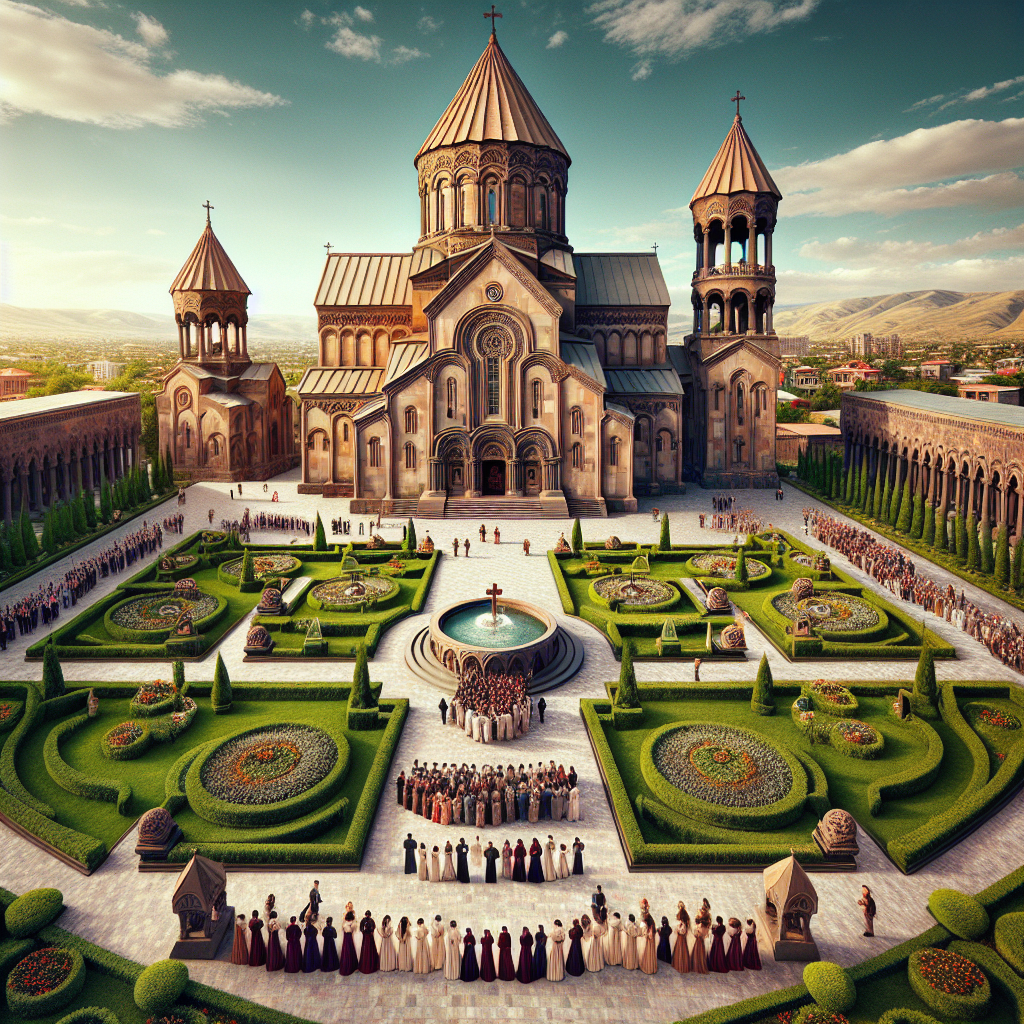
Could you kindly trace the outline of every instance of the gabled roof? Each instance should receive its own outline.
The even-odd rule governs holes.
[[[328,368],[308,368],[298,386],[299,395],[303,398],[315,396],[356,395],[375,394],[380,392],[385,372],[382,368]]]
[[[605,375],[598,358],[594,344],[587,340],[560,333],[560,353],[563,361],[575,367],[588,377],[603,387],[607,386]]]
[[[409,279],[414,260],[413,253],[390,253],[358,254],[332,253],[327,259],[314,302],[314,306],[411,306],[412,297]]]
[[[388,364],[383,383],[387,384],[397,379],[416,366],[423,362],[429,355],[429,344],[424,334],[416,335],[414,340],[404,338],[391,345]]]
[[[977,420],[998,423],[1013,427],[1024,428],[1024,407],[982,402],[962,398],[906,389],[897,389],[889,391],[857,392],[852,397],[857,401],[867,401],[909,409],[948,415],[964,420]]]
[[[169,289],[171,293],[183,291],[225,291],[252,294],[213,232],[208,218],[204,230],[198,242]]]
[[[817,911],[817,893],[806,872],[793,855],[784,859],[764,869],[763,874],[765,892],[766,896],[776,908],[779,915],[785,912],[788,903],[793,896],[802,895],[807,897]]]
[[[645,253],[575,253],[572,258],[577,280],[575,307],[610,305],[669,306],[671,300],[656,255]]]
[[[743,127],[741,117],[737,114],[729,131],[719,150],[690,201],[690,207],[699,199],[712,195],[726,195],[740,192],[769,193],[782,200],[782,194],[773,180]]]
[[[467,142],[482,142],[492,140],[524,143],[554,150],[569,159],[565,148],[499,46],[495,35],[492,31],[487,47],[417,153],[414,163],[424,154],[438,148]]]
[[[607,381],[608,393],[637,395],[646,394],[666,394],[683,395],[683,389],[677,373],[674,369],[649,367],[625,369],[614,369],[605,367],[604,373]]]

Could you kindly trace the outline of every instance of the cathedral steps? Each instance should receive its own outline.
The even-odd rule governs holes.
[[[504,519],[508,520],[529,519],[568,519],[568,510],[564,500],[543,500],[536,498],[497,496],[478,498],[449,498],[444,504],[443,518],[481,519],[485,520]],[[435,513],[425,513],[420,516],[426,518],[442,518]]]
[[[417,516],[418,512],[419,497],[413,498],[400,498],[384,500],[382,512],[387,515],[399,515],[405,517]]]
[[[567,498],[569,516],[575,518],[606,518],[608,514],[604,499],[592,498]]]

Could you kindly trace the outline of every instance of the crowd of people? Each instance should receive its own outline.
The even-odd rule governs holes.
[[[447,722],[453,727],[461,729],[475,741],[484,743],[514,739],[528,732],[533,712],[533,703],[528,691],[529,677],[520,673],[466,673],[460,676],[456,691],[448,710]]]
[[[575,822],[583,819],[583,815],[577,774],[571,764],[568,771],[551,761],[547,765],[491,766],[444,764],[420,765],[417,759],[408,773],[403,770],[396,780],[397,805],[434,823],[465,825],[478,828],[508,824],[518,821],[534,823],[542,820]]]
[[[446,981],[517,981],[524,984],[540,980],[557,982],[614,967],[654,975],[662,964],[682,974],[703,974],[762,969],[755,921],[713,916],[706,898],[692,920],[683,902],[678,902],[673,924],[666,915],[657,922],[646,900],[641,900],[638,914],[611,913],[599,885],[588,912],[572,918],[568,930],[560,919],[554,919],[550,932],[540,923],[534,932],[526,925],[516,937],[504,926],[494,932],[487,928],[478,940],[471,927],[462,932],[455,919],[446,924],[438,913],[428,925],[424,918],[401,917],[396,924],[390,914],[377,923],[369,909],[359,918],[351,902],[345,905],[339,931],[332,916],[321,919],[318,886],[313,887],[309,909],[282,926],[272,895],[266,902],[263,915],[254,909],[248,921],[243,913],[236,917],[231,963],[285,973],[335,973],[345,975],[403,971],[425,976],[439,971]]]
[[[815,539],[845,556],[848,560],[891,591],[894,597],[918,605],[950,622],[984,644],[992,655],[1019,672],[1024,673],[1024,635],[1017,623],[1006,617],[986,612],[966,597],[962,587],[958,596],[952,584],[943,585],[917,573],[915,564],[901,548],[878,541],[872,534],[856,525],[838,520],[819,509],[805,508],[803,512],[805,527]]]
[[[182,534],[184,527],[184,514],[179,513],[164,517],[163,523],[163,531]]]
[[[763,520],[752,510],[716,511],[710,514],[699,513],[700,529],[709,529],[736,534],[744,533],[749,534],[761,533],[765,529]]]
[[[220,528],[224,533],[236,532],[245,543],[251,542],[251,531],[269,531],[299,533],[311,538],[315,527],[310,521],[297,516],[263,512],[252,514],[247,506],[240,519],[221,519]],[[210,525],[213,523],[214,511],[211,507],[208,514]]]
[[[583,854],[585,846],[579,837],[575,838],[570,852],[565,843],[557,844],[550,833],[543,845],[535,836],[528,850],[520,838],[514,848],[507,838],[500,850],[490,840],[484,848],[478,835],[471,846],[462,837],[454,847],[448,840],[443,847],[443,867],[441,862],[442,850],[435,844],[429,854],[425,843],[417,845],[410,832],[403,844],[405,851],[405,874],[416,874],[420,881],[441,882],[457,881],[464,884],[472,883],[470,864],[479,869],[486,860],[484,883],[497,883],[499,858],[501,862],[501,878],[516,882],[544,883],[565,879],[573,875],[584,875]],[[571,854],[573,863],[571,869],[568,861]]]

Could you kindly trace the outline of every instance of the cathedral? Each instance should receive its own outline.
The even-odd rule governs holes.
[[[176,469],[187,471],[192,480],[235,481],[269,479],[294,465],[292,400],[287,396],[284,378],[276,363],[253,363],[247,351],[247,302],[250,291],[212,230],[207,202],[207,221],[200,239],[170,288],[179,336],[179,361],[163,380],[163,388],[156,398],[161,453],[171,450]]]
[[[352,510],[435,516],[596,516],[637,510],[636,496],[680,492],[688,479],[715,488],[776,486],[775,414],[780,358],[772,321],[775,282],[771,243],[780,194],[743,127],[738,110],[732,127],[691,201],[697,262],[692,280],[693,330],[681,344],[668,344],[669,293],[655,253],[575,253],[564,230],[570,155],[501,50],[493,30],[485,50],[414,158],[420,202],[420,237],[410,253],[329,253],[316,293],[320,360],[301,380],[302,492],[353,498]]]

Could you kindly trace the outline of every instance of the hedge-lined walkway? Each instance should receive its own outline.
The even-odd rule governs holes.
[[[418,536],[429,531],[441,550],[449,551],[452,536],[471,537],[470,559],[443,557],[424,613],[399,622],[384,638],[370,667],[373,680],[384,682],[384,696],[409,696],[411,709],[392,773],[416,759],[481,763],[484,757],[529,762],[554,758],[579,772],[585,821],[552,829],[547,824],[480,831],[482,840],[548,834],[567,844],[578,834],[586,845],[586,877],[548,885],[428,885],[403,875],[401,841],[408,832],[430,845],[477,832],[430,824],[396,807],[392,787],[386,787],[360,874],[319,872],[325,913],[340,917],[346,899],[382,915],[456,918],[461,926],[519,929],[586,912],[595,884],[603,884],[610,906],[626,916],[646,895],[655,914],[673,919],[677,900],[684,899],[691,911],[706,894],[716,915],[750,917],[763,898],[760,874],[628,874],[578,710],[580,697],[604,697],[604,682],[618,677],[618,666],[606,641],[591,626],[563,615],[545,554],[567,522],[499,522],[503,544],[478,543],[478,522],[416,521]],[[582,1021],[672,1021],[800,980],[801,965],[775,965],[766,957],[766,969],[759,973],[685,978],[663,967],[653,978],[615,968],[558,983],[448,984],[438,973],[424,979],[409,975],[283,977],[219,962],[190,964],[193,978],[298,1015],[325,1022],[355,1017],[415,1024],[459,1015],[494,1020],[576,1018]],[[547,609],[584,643],[586,660],[577,679],[548,695],[546,723],[515,743],[484,749],[455,730],[440,728],[437,690],[411,679],[404,665],[405,645],[433,611],[460,598],[479,595],[495,579],[509,597],[522,597]],[[821,909],[812,926],[823,957],[850,966],[930,927],[926,896],[938,886],[977,890],[995,881],[1020,860],[1018,837],[1024,833],[1024,804],[1018,799],[958,847],[915,875],[904,878],[862,834],[861,870],[852,875],[813,875]],[[0,884],[17,891],[48,884],[61,888],[70,907],[60,925],[128,957],[149,962],[166,956],[178,929],[169,907],[174,875],[138,875],[132,835],[89,879],[41,855],[5,830],[0,831]],[[247,914],[273,890],[282,914],[299,913],[313,878],[309,872],[229,873],[228,901]],[[776,679],[850,678],[912,679],[915,662],[789,663],[767,645]],[[957,646],[962,660],[936,663],[938,678],[1017,679],[967,636],[928,616],[928,624]],[[697,513],[710,511],[710,493],[697,490],[686,496],[647,501],[671,512],[673,541],[719,543],[732,537],[697,528]],[[218,645],[233,679],[309,679],[309,663],[242,663],[243,622]],[[781,504],[768,492],[739,492],[738,503],[802,538],[802,507],[811,500],[792,489]],[[584,522],[584,537],[597,540],[611,534],[648,543],[658,540],[659,526],[648,514]],[[185,528],[195,530],[211,505],[218,519],[234,512],[225,485],[197,485],[189,490]],[[170,674],[169,665],[74,664],[67,677],[137,679]],[[690,662],[641,662],[635,667],[640,680],[692,679]],[[875,940],[864,939],[856,901],[862,881],[871,886],[879,907]],[[705,663],[702,679],[753,679],[758,656],[741,663]],[[274,481],[283,503],[271,510],[311,516],[315,499],[296,496],[294,474],[290,482]],[[216,651],[185,669],[189,679],[212,679]],[[353,666],[336,662],[317,665],[319,678],[349,680]],[[39,666],[8,658],[9,677],[38,678]],[[324,520],[344,514],[345,502],[321,503]],[[878,586],[839,558],[840,567],[870,588]],[[536,554],[524,558],[520,544],[526,535]],[[396,540],[401,533],[398,520],[383,536]],[[765,648],[765,641],[748,630],[752,648]]]

